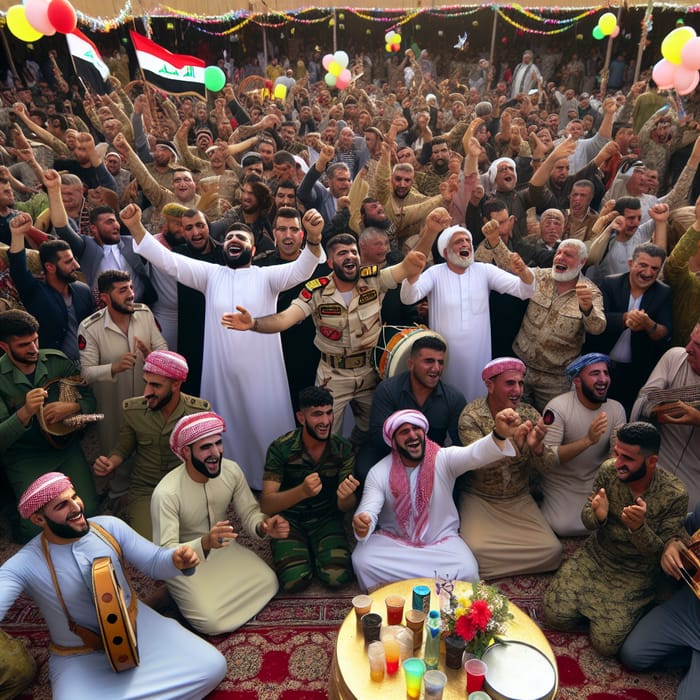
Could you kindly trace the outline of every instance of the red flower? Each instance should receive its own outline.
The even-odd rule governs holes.
[[[465,614],[458,618],[455,624],[455,633],[468,642],[473,639],[477,631],[473,621],[469,614]]]
[[[474,600],[468,612],[473,624],[479,632],[485,631],[492,614],[487,602],[483,600]]]

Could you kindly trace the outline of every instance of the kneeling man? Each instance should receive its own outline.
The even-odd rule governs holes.
[[[603,463],[595,480],[592,494],[583,508],[581,517],[586,528],[594,532],[570,559],[565,562],[555,576],[544,598],[545,623],[557,629],[569,629],[584,619],[590,620],[590,644],[603,656],[615,655],[631,629],[654,600],[661,577],[660,558],[666,542],[677,535],[687,515],[688,497],[682,482],[675,476],[657,466],[661,438],[657,429],[649,423],[635,422],[623,425],[617,432],[617,441],[613,449],[615,457]]]
[[[254,537],[286,538],[290,527],[282,516],[268,517],[261,512],[238,464],[223,457],[222,434],[226,431],[223,419],[213,412],[203,412],[183,417],[177,422],[170,436],[170,448],[184,463],[164,476],[155,489],[151,501],[151,512],[154,542],[170,548],[182,542],[190,545],[201,561],[196,576],[174,578],[167,581],[168,589],[183,615],[198,632],[213,635],[230,632],[238,628],[263,608],[278,590],[276,574],[258,556],[234,541],[237,536],[227,517],[227,511],[231,503],[247,532]]]
[[[426,437],[429,425],[425,415],[415,409],[395,411],[384,422],[383,435],[392,452],[371,469],[366,480],[362,499],[353,520],[353,527],[358,543],[352,555],[352,561],[359,584],[364,589],[372,588],[379,584],[414,577],[433,577],[438,574],[469,581],[479,580],[478,567],[473,554],[458,534],[459,518],[452,494],[456,478],[464,472],[496,462],[504,456],[515,456],[515,450],[507,439],[518,433],[518,437],[533,429],[529,422],[522,424],[517,413],[507,408],[495,415],[495,426],[492,433],[465,447],[441,447]]]

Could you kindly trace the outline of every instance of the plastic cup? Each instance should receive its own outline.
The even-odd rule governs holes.
[[[411,700],[417,700],[420,698],[422,681],[426,668],[423,660],[416,657],[412,657],[403,661],[403,665],[406,682],[407,697]]]
[[[360,623],[362,616],[370,612],[372,605],[372,597],[365,595],[359,595],[352,598],[352,603],[356,616],[357,622]]]
[[[465,664],[467,693],[481,690],[484,682],[487,671],[487,664],[480,659],[476,658],[471,658]]]
[[[387,613],[387,625],[399,625],[402,623],[404,610],[405,600],[402,596],[394,594],[386,597],[385,601]]]
[[[447,681],[447,677],[443,672],[436,670],[428,670],[423,677],[424,691],[424,700],[442,700],[444,691]]]
[[[393,637],[389,637],[383,641],[386,664],[386,671],[388,675],[394,675],[399,670],[400,650],[399,642]]]
[[[491,700],[491,697],[486,692],[482,691],[476,691],[468,695],[468,700]]]
[[[370,669],[370,679],[375,682],[380,682],[384,680],[385,672],[385,660],[384,643],[376,641],[369,644],[367,651]]]
[[[361,622],[366,646],[371,642],[380,640],[380,636],[382,621],[381,615],[374,613],[368,613],[361,618]]]
[[[408,610],[405,614],[406,625],[408,629],[412,631],[414,636],[413,643],[413,648],[416,649],[422,647],[423,637],[423,631],[425,623],[426,615],[423,611],[413,610]]]

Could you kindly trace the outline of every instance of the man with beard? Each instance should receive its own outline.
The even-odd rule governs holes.
[[[252,232],[234,229],[225,235],[222,249],[226,267],[177,255],[161,246],[147,234],[141,221],[141,212],[136,205],[128,205],[120,215],[137,242],[137,252],[152,262],[155,267],[175,276],[182,283],[205,294],[207,301],[203,350],[202,393],[217,405],[232,427],[224,438],[225,449],[241,466],[252,489],[259,489],[262,484],[262,468],[266,447],[274,437],[292,428],[294,423],[279,339],[260,336],[236,336],[227,332],[219,320],[232,306],[245,305],[262,315],[275,313],[277,294],[310,278],[318,263],[326,261],[320,244],[323,219],[314,209],[305,213],[303,221],[307,236],[307,244],[297,259],[289,264],[263,268],[251,266],[254,249]],[[267,382],[265,391],[251,392],[249,384],[251,370],[256,366],[264,370]]]
[[[571,380],[562,374],[563,369],[580,354],[585,334],[601,334],[606,324],[600,289],[580,273],[586,261],[587,250],[584,242],[568,238],[559,245],[551,269],[535,269],[536,290],[529,302],[518,333],[513,344],[514,353],[527,365],[524,400],[541,412],[549,400],[569,390]]]
[[[77,689],[89,696],[123,700],[159,696],[193,700],[203,697],[215,688],[226,674],[226,660],[213,646],[185,629],[175,621],[161,616],[140,600],[136,606],[136,593],[131,586],[124,567],[125,560],[147,576],[164,580],[193,570],[200,563],[197,554],[187,544],[174,549],[160,548],[141,538],[122,521],[109,515],[87,519],[85,505],[67,476],[59,472],[48,472],[33,481],[22,495],[18,508],[21,515],[42,532],[0,568],[0,619],[4,617],[20,593],[25,592],[35,600],[47,622],[51,638],[49,673],[52,697],[61,700],[74,697]],[[115,673],[104,651],[101,626],[90,585],[93,561],[100,557],[109,557],[136,630],[140,664],[122,673]]]
[[[522,419],[530,422],[534,427],[527,440],[518,445],[518,455],[511,457],[501,457],[490,469],[469,471],[457,480],[457,490],[459,494],[460,535],[469,546],[478,562],[480,577],[489,579],[550,571],[559,567],[562,555],[562,547],[530,492],[530,480],[534,474],[546,472],[556,464],[557,458],[554,449],[544,446],[543,440],[547,431],[541,416],[533,407],[521,402],[525,366],[518,358],[500,357],[489,362],[481,373],[488,393],[465,406],[459,418],[459,439],[452,444],[470,444],[493,431],[497,413],[506,408],[514,409]]]
[[[648,422],[626,423],[619,428],[612,458],[601,465],[589,496],[582,499],[581,519],[586,529],[594,532],[556,574],[543,599],[544,620],[548,626],[561,630],[572,629],[586,618],[590,623],[589,637],[592,647],[603,656],[611,656],[617,653],[635,624],[656,599],[662,573],[659,561],[666,542],[677,536],[688,513],[688,495],[679,479],[658,466],[661,437],[657,429]]]
[[[176,147],[171,141],[164,139],[156,139],[152,152],[153,161],[149,163],[145,163],[145,167],[152,177],[160,186],[169,190],[173,190],[173,177],[178,157]]]
[[[260,505],[265,513],[281,513],[289,522],[289,535],[286,539],[270,541],[273,559],[282,590],[286,593],[303,591],[311,582],[314,573],[321,582],[331,588],[343,587],[352,580],[350,552],[344,525],[344,514],[353,510],[356,504],[355,492],[360,483],[353,477],[354,455],[350,443],[339,435],[331,434],[334,418],[333,397],[327,389],[311,386],[302,390],[299,395],[299,408],[295,415],[301,427],[278,438],[271,443],[267,452]]]
[[[533,427],[528,423],[522,423],[513,409],[506,409],[496,415],[493,432],[467,447],[441,447],[426,437],[429,427],[428,420],[419,410],[407,409],[394,412],[383,422],[383,439],[392,451],[371,469],[364,486],[363,496],[351,523],[358,542],[352,554],[352,562],[360,587],[364,590],[393,581],[416,577],[433,577],[437,574],[464,581],[479,581],[477,561],[458,533],[459,518],[452,494],[456,478],[467,471],[484,467],[506,456],[512,456],[516,453],[508,439],[517,435],[516,439],[521,442]]]
[[[560,536],[572,536],[585,534],[585,528],[578,517],[579,508],[589,494],[598,467],[609,455],[615,440],[615,432],[627,419],[621,403],[607,397],[610,385],[609,356],[598,353],[589,353],[574,360],[566,369],[567,376],[573,379],[573,390],[556,397],[547,404],[543,412],[543,418],[548,430],[544,441],[546,446],[556,451],[559,461],[542,476],[542,489],[543,495],[542,512],[552,528]]]
[[[125,400],[122,405],[119,437],[109,456],[101,455],[93,463],[93,471],[99,477],[107,477],[128,459],[133,457],[128,490],[127,520],[138,533],[151,540],[150,502],[153,490],[164,475],[180,463],[168,448],[167,439],[175,424],[182,416],[209,410],[209,401],[182,393],[181,386],[187,376],[188,367],[185,358],[175,352],[158,349],[147,356],[143,366],[144,395]]]
[[[416,303],[427,295],[431,328],[444,338],[450,349],[450,361],[444,375],[446,381],[464,394],[468,402],[478,397],[482,390],[480,375],[483,368],[491,358],[491,337],[489,307],[489,294],[491,290],[525,299],[532,297],[535,291],[533,273],[516,253],[510,254],[510,267],[516,274],[511,274],[492,265],[474,261],[471,234],[464,226],[449,226],[452,218],[444,208],[438,208],[429,215],[426,222],[426,233],[430,246],[439,232],[438,250],[446,262],[431,267],[418,277],[402,282],[401,301],[407,304]]]
[[[280,516],[267,517],[260,509],[238,464],[223,457],[222,435],[226,429],[223,419],[211,411],[183,417],[177,422],[170,436],[170,449],[184,462],[164,476],[153,492],[151,503],[154,542],[164,547],[177,547],[185,541],[201,559],[195,576],[174,578],[167,581],[168,589],[183,616],[194,629],[201,634],[216,635],[234,631],[261,610],[277,592],[278,584],[274,572],[254,553],[236,542],[237,535],[227,517],[230,506],[248,535],[259,540],[268,535],[273,538],[286,538],[290,525]]]
[[[417,276],[425,264],[425,255],[414,250],[399,264],[379,270],[377,265],[361,268],[357,242],[352,234],[338,234],[330,239],[327,245],[331,274],[310,281],[287,309],[274,315],[256,317],[246,308],[237,305],[238,313],[227,313],[222,318],[223,325],[234,330],[252,330],[260,334],[278,333],[312,315],[316,328],[315,346],[322,352],[316,375],[316,385],[327,388],[334,397],[334,431],[338,434],[342,433],[345,409],[349,403],[355,418],[353,441],[358,445],[366,441],[372,397],[377,381],[377,375],[371,363],[371,357],[381,329],[381,303],[386,291],[393,288],[406,277]]]
[[[641,389],[632,411],[631,419],[650,420],[659,420],[659,429],[662,439],[660,457],[667,469],[678,476],[685,484],[691,503],[697,504],[700,500],[700,433],[697,429],[700,424],[700,411],[693,405],[700,383],[700,322],[694,326],[686,346],[670,348],[660,359]],[[666,398],[654,397],[655,390],[669,390]],[[659,415],[660,403],[665,410]]]
[[[450,151],[447,141],[441,137],[436,137],[430,143],[430,159],[428,167],[416,174],[416,185],[419,192],[428,197],[435,196],[440,194],[440,183],[445,182],[450,175],[449,165]]]
[[[77,440],[72,440],[58,450],[42,428],[38,416],[46,423],[56,423],[79,413],[94,413],[96,400],[88,387],[80,388],[80,397],[74,401],[53,401],[58,392],[51,391],[51,403],[47,388],[52,380],[58,390],[58,380],[62,378],[74,378],[80,373],[77,364],[67,358],[61,351],[53,349],[40,350],[38,342],[38,322],[26,311],[12,310],[0,313],[0,347],[5,353],[0,360],[0,443],[4,471],[17,499],[31,482],[47,469],[58,466],[71,475],[75,483],[79,483],[86,497],[86,507],[89,513],[96,512],[98,500],[90,471]],[[13,538],[23,543],[38,532],[28,521],[13,522]]]
[[[167,343],[161,334],[151,311],[147,306],[135,303],[133,287],[129,273],[117,270],[107,270],[98,276],[98,290],[104,307],[82,322],[78,328],[81,375],[94,390],[98,411],[106,416],[98,425],[98,437],[101,452],[107,451],[117,442],[123,401],[144,392],[143,369],[145,358],[152,350],[167,350]]]
[[[665,249],[650,243],[646,243],[636,247],[628,264],[630,270],[626,273],[607,276],[600,282],[606,320],[606,330],[600,335],[587,337],[584,347],[587,351],[605,352],[610,356],[612,385],[610,396],[620,401],[629,415],[638,393],[661,356],[669,348],[672,332],[673,293],[670,287],[657,279],[666,257]]]
[[[39,340],[41,347],[59,349],[74,362],[79,359],[76,331],[79,323],[93,312],[95,307],[94,299],[90,289],[86,284],[77,280],[76,272],[81,269],[68,244],[61,240],[43,242],[38,253],[45,276],[44,281],[35,277],[28,268],[25,245],[25,236],[32,224],[31,215],[21,212],[10,222],[11,244],[8,253],[10,275],[24,306],[39,322],[40,331]]]

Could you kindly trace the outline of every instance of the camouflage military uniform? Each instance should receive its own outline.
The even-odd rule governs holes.
[[[544,598],[544,615],[547,624],[558,629],[569,629],[585,618],[590,619],[590,642],[601,655],[613,655],[618,651],[627,635],[653,601],[661,576],[660,559],[665,543],[679,532],[687,515],[688,497],[682,482],[658,466],[643,498],[648,506],[643,525],[635,531],[630,531],[621,519],[622,508],[635,503],[629,487],[618,478],[613,460],[608,460],[601,467],[593,487],[593,493],[604,487],[609,503],[608,518],[600,524],[588,502],[583,508],[582,519],[586,527],[594,532],[572,558],[566,561],[555,576]]]
[[[348,583],[353,577],[348,543],[343,522],[345,516],[337,507],[337,487],[354,470],[354,457],[351,444],[340,436],[331,435],[319,464],[314,462],[304,448],[301,428],[279,437],[268,447],[263,479],[279,483],[281,492],[302,485],[306,476],[317,471],[322,481],[322,489],[316,496],[303,500],[281,513],[290,523],[290,533],[287,539],[271,539],[271,547],[275,567],[283,590],[290,592],[305,587],[314,572],[322,582],[331,587],[339,587]]]

